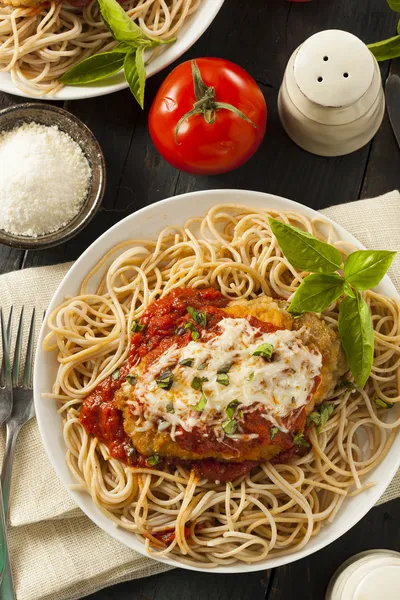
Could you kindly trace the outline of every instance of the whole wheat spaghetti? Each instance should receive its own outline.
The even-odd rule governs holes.
[[[202,217],[190,219],[183,227],[167,226],[155,240],[131,240],[120,244],[106,254],[82,283],[79,295],[68,299],[48,317],[50,331],[44,342],[45,350],[58,352],[59,369],[52,393],[47,395],[58,402],[63,424],[67,463],[77,482],[76,489],[87,490],[96,504],[114,523],[138,536],[152,556],[171,556],[185,564],[206,567],[231,564],[236,561],[251,563],[297,551],[334,520],[346,498],[373,486],[373,471],[389,450],[400,423],[396,406],[389,410],[379,409],[374,401],[376,396],[390,403],[399,403],[400,327],[398,301],[370,291],[364,293],[372,315],[375,332],[375,358],[370,378],[364,390],[353,387],[337,388],[330,397],[335,409],[321,432],[310,429],[311,447],[305,456],[295,458],[285,464],[264,463],[230,483],[220,484],[201,479],[194,472],[179,466],[168,472],[149,468],[132,468],[111,457],[106,447],[86,431],[79,420],[80,403],[96,386],[122,364],[128,353],[131,326],[151,303],[177,287],[216,287],[229,299],[251,299],[263,294],[289,299],[307,273],[296,272],[283,256],[269,227],[268,216],[278,217],[336,246],[346,256],[353,248],[336,238],[334,229],[320,218],[311,219],[292,211],[259,210],[237,205],[218,205]],[[323,315],[335,327],[339,309],[335,302]],[[167,530],[175,533],[168,544],[161,543],[156,534]]]
[[[110,50],[117,45],[101,17],[97,1],[93,0],[83,8],[75,8],[69,4],[52,0],[45,4],[38,4],[34,2],[32,7],[15,7],[3,4],[0,0],[0,71],[9,72],[13,82],[19,89],[33,96],[52,96],[64,86],[57,81],[67,70],[93,54]],[[178,35],[180,30],[187,19],[198,7],[202,0],[129,0],[123,5],[130,17],[135,20],[148,35],[163,39],[169,39]]]

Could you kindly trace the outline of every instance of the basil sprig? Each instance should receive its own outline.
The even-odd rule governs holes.
[[[390,266],[396,253],[382,250],[358,250],[349,255],[343,263],[341,255],[337,249],[292,226],[270,218],[269,223],[283,253],[287,259],[297,270],[309,272],[295,293],[288,310],[295,315],[307,312],[321,312],[342,296],[346,296],[339,309],[339,331],[350,369],[357,384],[363,388],[367,381],[372,367],[374,352],[374,336],[372,320],[368,306],[359,292],[374,287],[381,281]],[[334,272],[340,269],[343,270],[343,276]]]
[[[124,68],[124,74],[132,93],[141,107],[144,107],[144,94],[146,78],[144,55],[144,50],[163,44],[174,42],[175,38],[168,40],[155,39],[147,35],[129,16],[116,0],[98,0],[101,15],[113,37],[119,44],[109,52],[96,54],[85,59],[64,73],[60,79],[62,83],[70,85],[80,85],[95,82],[106,78]]]
[[[372,53],[378,61],[382,61],[392,59],[400,56],[400,20],[397,27],[397,35],[393,37],[377,42],[368,45],[368,47]],[[387,0],[388,3],[391,9],[397,12],[400,12],[400,0]]]

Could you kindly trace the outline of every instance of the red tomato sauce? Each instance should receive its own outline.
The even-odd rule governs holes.
[[[192,339],[192,330],[184,327],[190,321],[199,333],[205,328],[193,322],[186,309],[190,306],[207,314],[207,332],[211,333],[226,314],[220,309],[227,305],[228,301],[219,291],[210,288],[201,290],[180,288],[172,291],[165,297],[157,301],[148,307],[140,319],[140,324],[145,326],[143,331],[132,334],[129,354],[126,362],[119,370],[119,375],[107,377],[84,401],[81,408],[80,419],[85,428],[107,446],[111,455],[131,466],[165,468],[181,463],[194,468],[200,476],[215,481],[227,482],[250,471],[257,463],[252,461],[247,461],[239,463],[205,459],[191,463],[173,458],[161,459],[157,465],[149,465],[145,457],[136,452],[131,440],[123,428],[123,414],[114,404],[114,394],[120,387],[133,366],[142,360],[151,363],[175,343],[179,348],[187,345]],[[283,454],[291,449],[293,445],[291,433],[277,432],[271,441],[271,423],[262,416],[261,408],[246,413],[245,419],[241,424],[241,432],[248,434],[257,434],[258,438],[247,440],[233,440],[229,438],[224,439],[223,444],[217,440],[210,429],[208,437],[204,437],[204,429],[195,428],[190,432],[177,428],[181,433],[176,439],[181,447],[191,452],[218,451],[222,448],[239,458],[243,451],[255,446],[277,443]],[[306,413],[305,408],[300,408],[284,420],[283,424],[291,431],[301,431],[305,425]],[[278,327],[251,317],[249,322],[265,333],[277,331]]]

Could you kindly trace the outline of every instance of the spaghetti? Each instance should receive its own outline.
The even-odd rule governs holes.
[[[334,228],[319,218],[311,220],[293,211],[283,213],[228,204],[213,207],[204,217],[192,218],[182,227],[167,226],[155,240],[129,240],[110,250],[83,281],[79,295],[68,299],[48,317],[50,332],[44,341],[45,350],[58,352],[59,370],[51,397],[59,403],[67,452],[66,462],[77,481],[76,489],[87,490],[96,504],[115,524],[136,534],[153,557],[172,557],[185,564],[202,567],[231,564],[236,561],[251,563],[270,557],[292,553],[302,548],[326,525],[333,521],[346,497],[358,494],[372,485],[366,478],[387,454],[400,423],[395,410],[380,409],[374,400],[378,396],[387,406],[399,402],[400,324],[399,302],[372,291],[364,293],[372,315],[375,333],[375,358],[370,378],[364,390],[351,385],[336,388],[329,398],[335,409],[320,433],[313,425],[309,432],[311,447],[305,455],[283,464],[267,462],[226,484],[218,484],[200,478],[195,471],[178,465],[169,471],[148,467],[132,468],[110,456],[108,449],[94,436],[88,435],[79,418],[82,400],[102,381],[122,365],[127,356],[132,325],[156,299],[179,287],[217,287],[228,299],[252,299],[264,294],[289,299],[306,274],[298,272],[284,258],[270,230],[268,216],[277,217],[335,245],[345,256],[354,248],[336,239]],[[336,302],[322,316],[335,327],[339,309]]]
[[[75,8],[68,4],[51,0],[49,4],[37,4],[32,7],[15,7],[3,4],[0,0],[0,71],[9,72],[13,82],[19,89],[33,96],[53,96],[64,86],[57,81],[67,70],[93,54],[110,50],[117,45],[101,17],[97,1],[93,0],[83,8]],[[163,39],[169,39],[177,35],[188,17],[198,8],[201,0],[128,0],[124,5],[129,16],[136,21],[146,34]]]

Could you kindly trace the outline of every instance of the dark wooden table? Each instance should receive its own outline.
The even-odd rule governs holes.
[[[391,12],[384,0],[318,0],[305,4],[291,4],[283,0],[227,0],[214,23],[184,58],[208,55],[228,58],[248,70],[260,85],[268,104],[269,118],[266,137],[256,156],[244,167],[222,176],[196,177],[178,171],[166,164],[153,147],[147,128],[147,113],[153,97],[167,70],[148,81],[145,111],[141,111],[128,91],[89,100],[65,102],[64,107],[82,119],[93,131],[102,146],[107,162],[107,188],[102,208],[87,229],[72,241],[58,248],[34,253],[0,247],[0,273],[30,267],[76,259],[87,246],[115,222],[138,209],[169,196],[195,190],[218,188],[244,188],[275,193],[301,202],[316,209],[361,198],[375,196],[400,187],[400,154],[387,119],[372,142],[359,151],[347,156],[329,159],[313,156],[296,147],[284,133],[277,114],[276,101],[285,66],[291,53],[305,38],[320,30],[334,28],[349,30],[368,43],[394,35],[398,16]],[[235,599],[264,600],[322,600],[329,580],[335,569],[349,556],[370,548],[387,548],[400,550],[400,499],[374,509],[349,532],[329,547],[303,560],[279,569],[246,575],[201,574],[177,569],[161,575],[109,588],[91,596],[91,600],[230,600]],[[0,107],[22,102],[23,99],[0,93]],[[400,72],[400,66],[386,62],[381,65],[383,80],[391,68]]]

